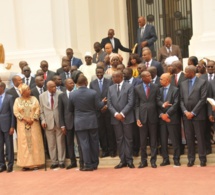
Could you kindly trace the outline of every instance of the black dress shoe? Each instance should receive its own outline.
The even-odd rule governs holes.
[[[2,166],[1,168],[0,166],[0,172],[6,171],[6,166]]]
[[[82,171],[93,171],[95,169],[91,168],[87,168],[85,167],[79,170]]]
[[[139,163],[141,164],[137,167],[139,168],[143,168],[148,166],[148,163],[146,162],[142,163]]]
[[[110,156],[113,158],[116,157],[116,152],[110,152]]]
[[[200,164],[201,167],[205,167],[206,166],[206,162],[205,161],[201,161]]]
[[[194,164],[194,162],[190,161],[189,161],[187,165],[187,167],[192,167]]]
[[[151,163],[151,167],[153,168],[157,168],[157,165],[155,163]]]
[[[128,166],[126,165],[128,164],[124,163],[120,162],[120,163],[113,168],[118,169]]]
[[[65,164],[63,163],[61,164],[59,164],[59,168],[63,168],[61,169],[65,168]]]
[[[139,151],[133,151],[133,155],[134,157],[138,157],[139,155]]]
[[[180,162],[178,161],[180,160],[174,160],[174,165],[177,166],[181,166]]]
[[[8,167],[7,171],[8,173],[13,171],[13,167]]]
[[[163,162],[159,165],[161,166],[165,166],[170,165],[170,163],[169,159],[167,159],[163,160]]]
[[[109,152],[102,152],[101,157],[101,158],[108,157],[109,156]]]
[[[30,168],[26,167],[24,167],[23,166],[22,171],[30,171]]]
[[[127,166],[130,168],[135,168],[134,164],[132,163],[127,163]]]
[[[54,169],[58,167],[58,164],[52,164],[50,167],[50,169]]]
[[[71,163],[70,165],[66,167],[67,170],[70,169],[77,167],[77,163]]]

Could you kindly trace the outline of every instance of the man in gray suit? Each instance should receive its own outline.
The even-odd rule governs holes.
[[[62,131],[66,137],[66,145],[68,154],[71,161],[71,163],[67,168],[67,169],[71,169],[72,168],[77,167],[76,159],[74,149],[74,118],[73,113],[69,111],[69,106],[68,108],[69,102],[69,96],[72,91],[74,87],[74,83],[72,79],[69,78],[65,80],[65,82],[66,92],[62,93],[58,96],[58,102],[59,118],[60,126]]]
[[[130,168],[135,168],[133,163],[132,152],[132,130],[134,119],[133,107],[134,105],[134,94],[133,87],[132,85],[128,83],[123,81],[123,73],[120,71],[115,71],[112,76],[113,80],[115,84],[109,87],[108,96],[108,107],[111,113],[111,124],[113,125],[115,133],[118,150],[119,151],[120,163],[114,167],[117,169],[122,168],[127,166]]]
[[[136,121],[140,131],[140,136],[141,158],[141,162],[138,168],[143,168],[147,166],[148,166],[147,159],[146,147],[147,145],[147,138],[149,135],[151,154],[151,158],[150,160],[152,169],[153,168],[157,168],[156,162],[157,158],[157,127],[158,123],[157,104],[158,106],[160,100],[160,96],[159,87],[155,84],[151,83],[151,76],[150,72],[146,71],[145,71],[141,73],[143,84],[141,84],[135,87],[135,92],[136,104],[135,109]]]
[[[76,90],[70,94],[69,101],[69,110],[74,113],[74,121],[75,129],[81,148],[83,154],[84,166],[83,168],[80,168],[80,171],[92,171],[97,169],[99,162],[99,146],[98,131],[97,110],[100,110],[104,105],[104,103],[99,101],[99,98],[96,91],[87,88],[88,82],[86,76],[80,75],[77,81],[77,85],[80,87]],[[106,102],[106,99],[102,100]]]
[[[97,63],[96,64],[99,62],[103,62],[106,55],[106,54],[102,49],[102,47],[100,43],[99,42],[95,42],[94,44],[94,48],[95,52],[93,55],[93,63]]]
[[[149,47],[151,51],[153,56],[155,56],[154,43],[157,39],[157,36],[155,31],[155,27],[151,25],[147,24],[146,23],[145,18],[141,16],[141,17],[138,18],[138,21],[139,27],[137,31],[137,39],[138,49],[138,53],[141,58],[142,54],[142,48],[147,47]]]
[[[51,169],[57,168],[59,166],[61,168],[65,168],[64,162],[65,158],[65,138],[63,132],[60,127],[59,121],[58,102],[58,97],[61,92],[60,91],[56,91],[56,84],[52,81],[48,81],[47,86],[47,91],[46,91],[39,96],[39,100],[40,104],[41,112],[40,116],[41,120],[41,124],[43,128],[45,131],[48,143],[49,152],[50,156],[52,162]]]
[[[200,162],[200,166],[206,166],[206,152],[204,134],[205,129],[206,111],[207,86],[206,81],[196,77],[196,67],[192,65],[186,67],[185,72],[185,77],[189,79],[182,82],[180,86],[180,105],[183,113],[183,117],[185,132],[187,140],[188,150],[188,162],[187,167],[193,167],[195,160],[195,135],[198,143],[198,150]]]
[[[15,118],[13,114],[13,108],[14,100],[13,96],[5,93],[5,87],[6,87],[5,83],[1,82],[0,83],[0,172],[2,172],[6,170],[6,166],[4,152],[4,143],[6,146],[6,148],[8,160],[7,172],[12,172],[13,170],[14,159],[13,140],[13,136],[15,125]]]

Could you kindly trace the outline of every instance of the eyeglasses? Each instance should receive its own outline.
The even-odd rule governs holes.
[[[214,68],[214,66],[207,66],[207,68]]]

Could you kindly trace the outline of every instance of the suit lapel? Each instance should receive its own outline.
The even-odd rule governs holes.
[[[198,78],[196,78],[191,90],[190,94],[189,91],[189,81],[188,84],[188,90],[189,96],[192,94],[193,90],[197,84],[198,82]]]

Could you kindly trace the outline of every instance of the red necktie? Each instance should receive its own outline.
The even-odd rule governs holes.
[[[44,74],[44,80],[46,80],[47,76],[45,71]]]
[[[149,64],[150,63],[146,62],[146,68],[148,68]]]
[[[148,99],[150,92],[150,88],[148,84],[146,86],[146,96]]]
[[[53,94],[51,94],[51,107],[52,111],[54,107],[54,103]]]

